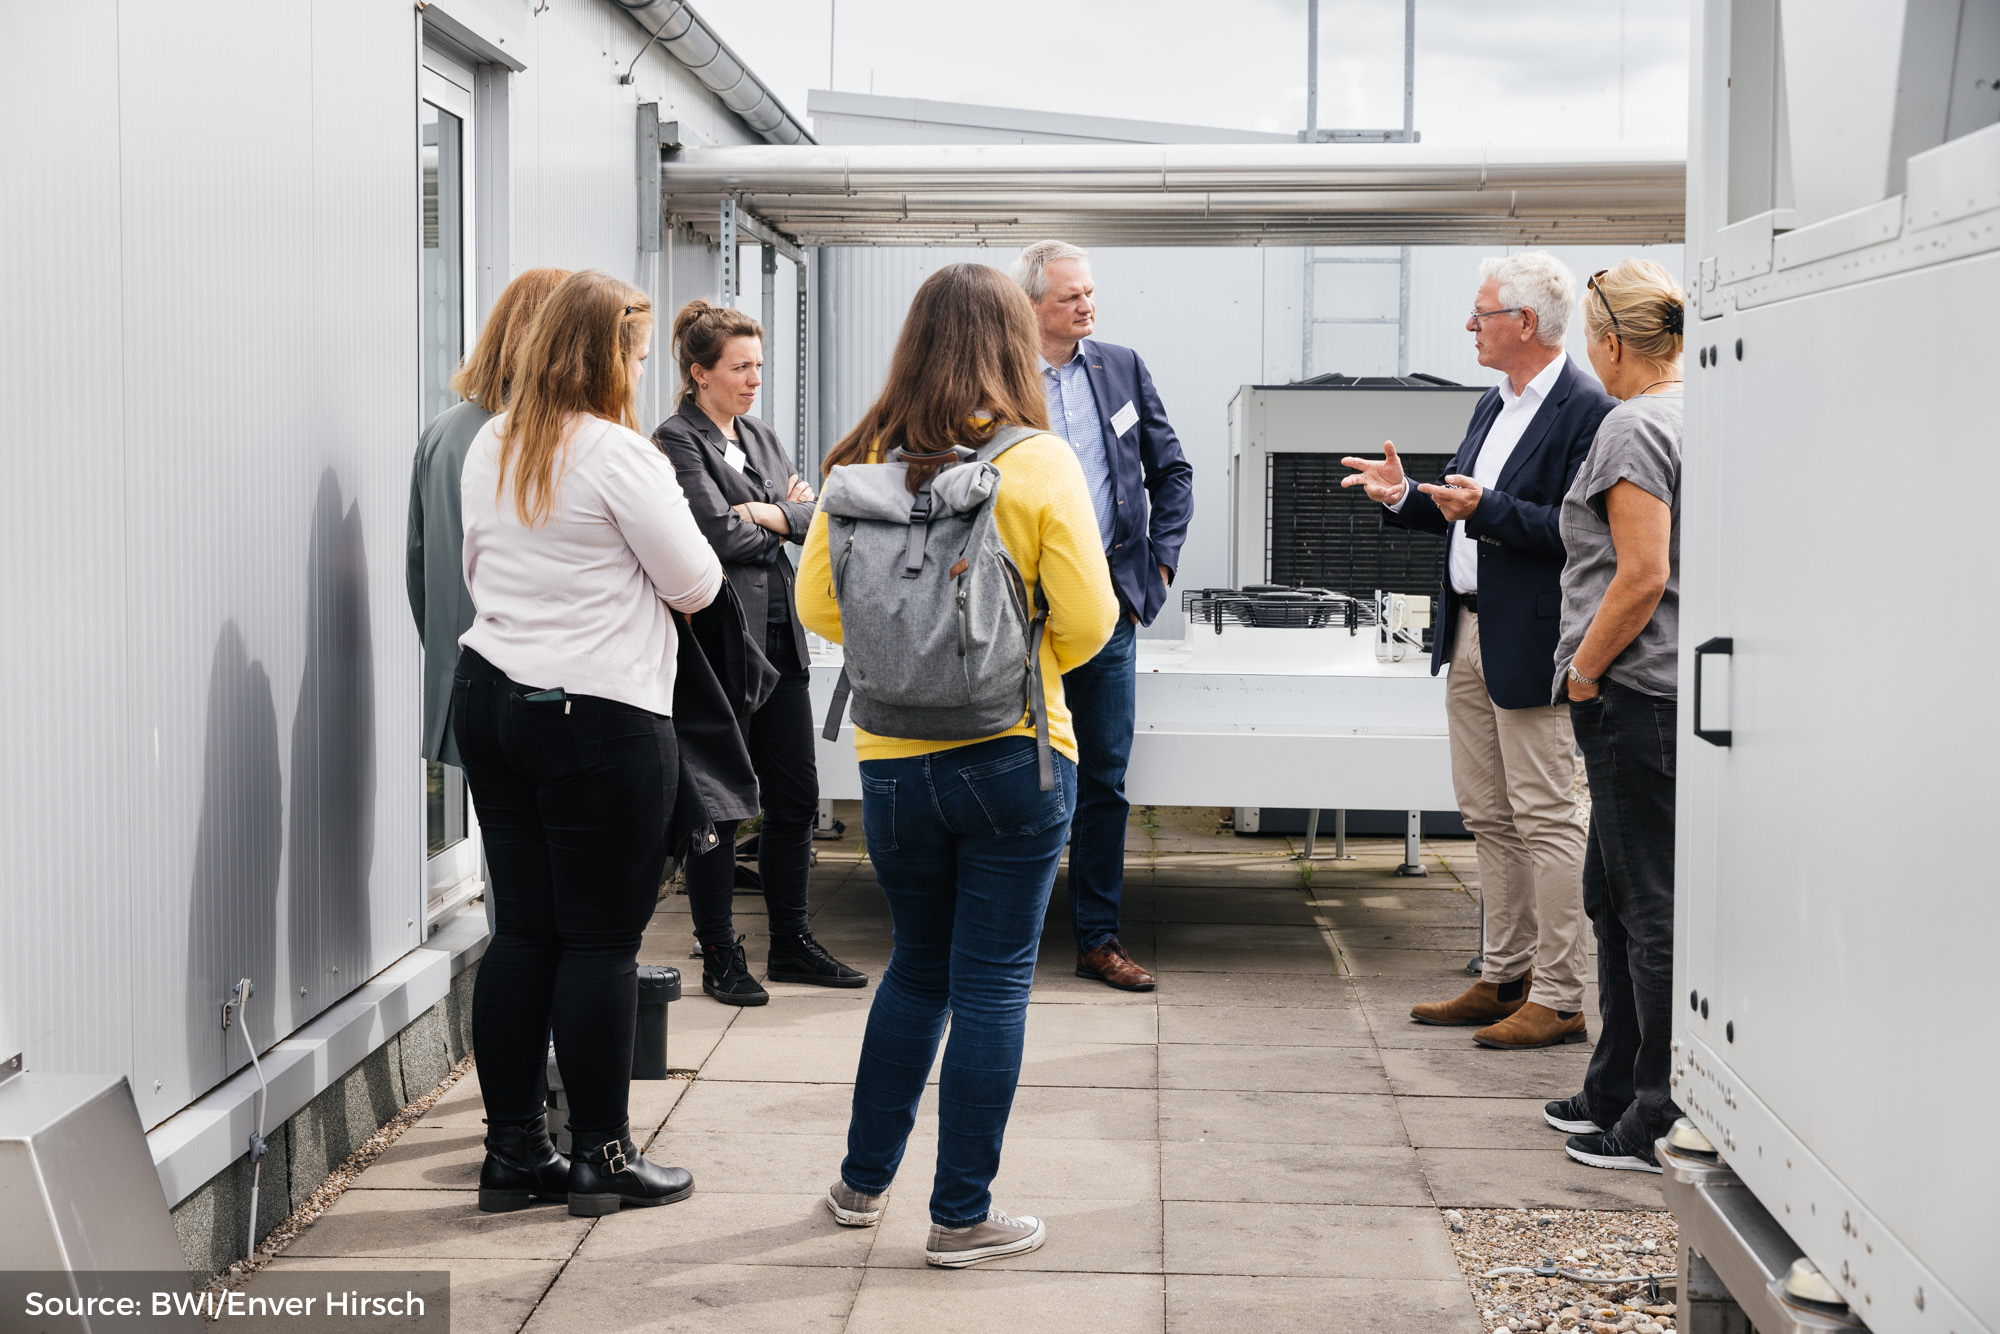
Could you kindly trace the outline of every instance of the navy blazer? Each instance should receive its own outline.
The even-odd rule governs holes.
[[[1151,624],[1167,600],[1158,567],[1176,570],[1193,509],[1193,471],[1172,428],[1146,366],[1133,349],[1086,338],[1079,343],[1098,413],[1112,483],[1114,523],[1106,554],[1117,593],[1125,609],[1136,614],[1142,624]],[[1122,435],[1114,431],[1111,420],[1130,404],[1138,418]]]
[[[1487,691],[1497,706],[1510,709],[1545,706],[1551,701],[1560,622],[1560,581],[1566,554],[1559,528],[1560,506],[1605,416],[1617,403],[1592,379],[1569,360],[1498,476],[1464,526],[1467,536],[1477,541],[1480,650]],[[1471,475],[1485,438],[1503,405],[1497,386],[1477,401],[1467,435],[1441,475]],[[1446,536],[1450,527],[1432,497],[1415,489],[1415,480],[1400,513],[1384,510],[1384,524]],[[1460,599],[1451,582],[1448,562],[1434,638],[1432,675],[1450,658]]]

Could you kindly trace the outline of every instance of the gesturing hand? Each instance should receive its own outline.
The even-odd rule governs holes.
[[[1363,486],[1370,500],[1385,504],[1394,504],[1402,498],[1407,487],[1407,480],[1392,442],[1385,441],[1384,448],[1385,457],[1381,460],[1372,460],[1351,456],[1341,458],[1342,465],[1357,470],[1356,473],[1342,479],[1342,487]]]
[[[1466,519],[1477,509],[1484,490],[1473,477],[1452,474],[1446,476],[1444,484],[1422,484],[1417,488],[1434,499],[1441,513],[1448,522],[1458,522]]]

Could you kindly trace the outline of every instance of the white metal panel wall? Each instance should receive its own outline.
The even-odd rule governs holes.
[[[421,941],[423,839],[417,642],[400,577],[410,459],[419,430],[416,110],[419,17],[406,3],[275,0],[246,9],[214,0],[169,7],[82,3],[7,9],[0,21],[0,112],[5,112],[4,301],[0,301],[0,391],[10,406],[4,449],[16,481],[0,504],[0,554],[12,576],[0,605],[0,672],[20,690],[1,727],[0,812],[0,1014],[35,1070],[126,1071],[150,1128],[246,1063],[239,1032],[220,1029],[220,1004],[238,976],[257,981],[250,1031],[261,1048],[281,1038]],[[524,7],[486,0],[531,64],[507,82],[511,179],[480,182],[482,204],[512,210],[507,276],[535,264],[601,268],[645,284],[670,314],[674,267],[712,293],[699,246],[665,259],[636,251],[635,105],[649,100],[725,143],[752,139],[684,69],[656,49],[640,57],[633,86],[615,82],[645,37],[608,2],[564,3],[533,19]]]

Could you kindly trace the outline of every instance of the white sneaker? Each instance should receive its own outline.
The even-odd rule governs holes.
[[[850,1227],[870,1227],[879,1222],[886,1195],[866,1195],[847,1186],[844,1180],[837,1180],[828,1190],[826,1197],[827,1207],[839,1224]]]
[[[1046,1228],[1041,1220],[1031,1216],[1014,1219],[993,1208],[984,1222],[962,1228],[946,1228],[933,1223],[926,1249],[927,1264],[940,1267],[965,1267],[1002,1257],[1031,1252],[1039,1248],[1046,1239]]]

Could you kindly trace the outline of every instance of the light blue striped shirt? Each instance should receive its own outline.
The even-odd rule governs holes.
[[[1039,358],[1051,430],[1071,445],[1081,464],[1105,548],[1109,548],[1114,530],[1114,500],[1111,473],[1100,416],[1079,343],[1071,359],[1060,368],[1053,367],[1043,358]]]

